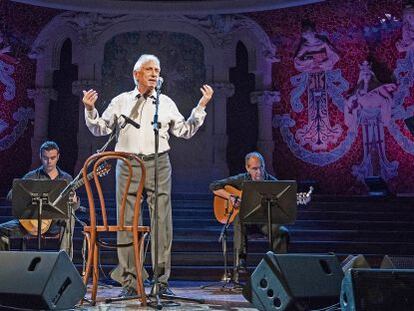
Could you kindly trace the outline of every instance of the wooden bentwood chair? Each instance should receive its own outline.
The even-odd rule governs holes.
[[[140,226],[142,190],[144,186],[146,171],[142,160],[137,156],[133,154],[122,152],[113,152],[111,151],[93,155],[86,160],[82,170],[88,199],[90,215],[90,225],[83,228],[83,232],[88,242],[88,252],[84,282],[87,285],[93,265],[93,273],[92,277],[93,283],[91,298],[93,306],[96,302],[99,273],[99,247],[109,248],[126,247],[131,246],[131,243],[124,245],[115,245],[106,243],[99,239],[101,233],[125,231],[131,232],[133,236],[133,240],[132,244],[134,249],[137,288],[137,294],[140,298],[142,305],[146,306],[146,298],[142,276],[142,255],[144,240],[146,235],[151,229],[147,226]],[[129,172],[125,188],[122,194],[122,204],[118,208],[118,216],[115,224],[108,224],[108,220],[104,197],[98,175],[96,173],[97,167],[102,163],[109,160],[121,160],[128,166]],[[127,201],[127,197],[133,176],[132,162],[138,163],[141,171],[141,177],[135,197],[133,225],[125,225],[125,206]],[[90,182],[86,177],[88,173],[88,168],[93,164],[93,177],[99,202],[100,213],[101,218],[98,224],[93,192]]]

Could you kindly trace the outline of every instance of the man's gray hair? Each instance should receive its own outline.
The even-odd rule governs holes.
[[[249,152],[245,157],[245,165],[247,165],[248,161],[252,158],[256,158],[260,160],[261,164],[262,167],[265,168],[265,162],[263,156],[258,152]]]
[[[142,65],[150,61],[154,61],[157,65],[159,67],[160,67],[160,63],[159,59],[155,55],[149,54],[144,54],[142,55],[141,55],[135,64],[133,70],[133,72],[138,71],[141,69]],[[138,85],[138,81],[135,78],[134,74],[133,73],[133,78],[136,85]]]

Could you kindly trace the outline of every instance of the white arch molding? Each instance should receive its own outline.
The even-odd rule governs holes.
[[[51,20],[40,32],[32,47],[31,57],[37,59],[36,88],[52,89],[52,72],[58,68],[61,45],[66,39],[71,38],[73,63],[78,66],[78,79],[73,86],[74,94],[81,96],[81,90],[101,85],[102,75],[101,71],[104,55],[104,44],[116,35],[129,32],[154,31],[184,33],[196,38],[204,48],[204,63],[206,70],[206,82],[212,84],[215,88],[214,100],[207,108],[208,115],[203,130],[191,139],[199,141],[204,151],[202,163],[186,156],[186,165],[174,166],[174,192],[193,191],[206,192],[209,181],[228,175],[228,171],[225,157],[227,144],[226,125],[226,102],[233,92],[233,87],[229,82],[229,69],[235,66],[236,46],[238,41],[242,41],[248,50],[250,71],[256,74],[256,92],[263,92],[271,90],[271,70],[273,62],[277,61],[275,48],[262,28],[252,20],[242,15],[221,15],[195,16],[173,15],[158,16],[138,15],[110,15],[94,13],[64,12]],[[85,159],[99,147],[104,139],[97,139],[90,134],[85,125],[83,111],[83,104],[79,101],[78,157],[75,171],[79,170]],[[47,119],[39,117],[35,121],[35,134],[32,141],[32,154],[37,155],[37,150],[47,130]],[[48,111],[49,99],[43,95],[35,104],[39,111]],[[261,150],[269,162],[274,150]],[[174,149],[171,153],[172,159],[180,157],[179,150]],[[259,123],[269,116],[259,115]],[[192,188],[188,188],[188,175],[191,179]],[[33,157],[33,165],[38,161],[37,157]],[[267,130],[272,133],[272,127]],[[259,136],[259,142],[263,139]],[[267,140],[269,135],[265,134]]]
[[[271,10],[304,5],[326,1],[324,0],[230,0],[213,0],[171,1],[173,0],[155,1],[149,0],[145,1],[123,0],[13,0],[11,1],[58,9],[113,14],[115,9],[119,14],[149,14],[153,15],[166,14],[230,14],[252,12]]]

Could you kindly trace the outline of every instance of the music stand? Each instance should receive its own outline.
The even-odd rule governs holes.
[[[68,181],[64,180],[46,180],[24,179],[14,179],[13,183],[12,208],[12,215],[18,219],[37,219],[38,223],[38,230],[37,234],[38,242],[38,250],[41,250],[41,229],[42,219],[50,219],[57,220],[69,218],[67,205],[68,201],[68,195],[59,201],[54,205],[52,204],[66,186]]]
[[[296,181],[290,180],[284,180],[282,181],[247,181],[243,183],[243,187],[240,211],[240,220],[242,225],[247,223],[262,224],[268,224],[268,233],[269,249],[272,250],[272,224],[290,224],[295,222],[297,215],[297,202],[296,197],[297,189],[297,185]]]

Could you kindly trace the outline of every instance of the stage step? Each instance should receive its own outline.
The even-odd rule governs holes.
[[[378,266],[384,254],[395,255],[414,256],[414,206],[412,198],[384,198],[361,196],[354,197],[314,196],[312,202],[307,207],[299,207],[297,221],[287,226],[290,231],[291,241],[289,253],[325,253],[332,252],[338,255],[341,260],[349,254],[364,254],[373,266]],[[173,202],[174,237],[172,259],[172,279],[205,280],[218,281],[223,274],[223,262],[222,245],[217,241],[223,226],[215,220],[212,205],[212,196],[208,194],[174,194]],[[251,271],[263,257],[269,247],[265,237],[250,236],[248,247],[248,264]],[[81,226],[77,223],[74,235],[74,261],[78,268],[82,268],[82,258],[81,251],[83,239]],[[114,268],[117,262],[116,251],[104,249],[101,254],[101,263],[103,270],[107,272]],[[12,219],[10,203],[0,199],[0,223]],[[232,245],[232,226],[228,233],[228,260],[230,266],[233,262]],[[116,214],[114,195],[106,203],[112,221]],[[77,212],[78,217],[84,221],[88,220],[89,214]],[[149,224],[148,211],[144,207],[144,223]],[[53,249],[57,246],[53,242],[45,244],[47,249]],[[87,205],[87,199],[82,194],[82,205]],[[13,247],[19,248],[19,241],[13,241]],[[147,253],[146,264],[150,264],[150,253]],[[116,237],[107,235],[113,243]],[[32,247],[36,246],[35,239],[28,244],[33,243]]]

